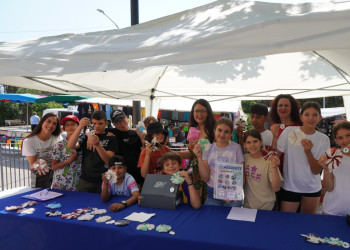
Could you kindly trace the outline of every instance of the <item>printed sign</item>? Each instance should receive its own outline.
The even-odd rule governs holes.
[[[224,200],[242,200],[243,178],[243,164],[238,164],[222,163],[218,162],[216,165],[216,172],[214,180],[214,198]]]

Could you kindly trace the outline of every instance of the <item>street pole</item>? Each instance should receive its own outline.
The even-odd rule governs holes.
[[[138,0],[130,0],[131,12],[131,26],[138,24],[139,24],[139,5]],[[140,120],[141,122],[141,101],[133,101],[133,125],[137,125]]]

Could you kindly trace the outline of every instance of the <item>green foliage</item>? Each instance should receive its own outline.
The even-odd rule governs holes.
[[[248,101],[241,101],[241,105],[244,113],[249,114],[250,108],[250,107],[258,102],[254,101],[251,101],[252,100]]]
[[[1,109],[0,118],[0,126],[5,126],[5,120],[10,120],[19,119],[20,117],[20,113],[19,104],[5,101],[0,101],[0,111]]]

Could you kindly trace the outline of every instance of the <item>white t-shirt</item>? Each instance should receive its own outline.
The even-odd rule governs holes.
[[[202,159],[208,161],[208,163],[210,170],[210,177],[208,183],[207,181],[208,186],[213,187],[214,187],[214,179],[216,171],[216,162],[225,163],[237,163],[239,164],[244,162],[244,158],[241,147],[240,145],[231,141],[230,141],[229,145],[224,148],[220,148],[215,144],[217,143],[210,144],[210,145],[203,155]]]
[[[277,142],[277,149],[281,152],[285,153],[284,156],[283,175],[284,181],[282,185],[283,189],[294,192],[301,193],[313,193],[317,192],[321,190],[321,179],[319,174],[313,174],[302,145],[295,146],[288,141],[288,136],[291,131],[301,128],[298,126],[291,126],[284,129],[279,138]],[[313,144],[311,151],[315,159],[318,160],[330,147],[330,141],[328,137],[320,132],[316,131],[313,135],[305,135],[306,139],[311,140]]]
[[[260,133],[263,141],[263,146],[267,145],[271,146],[272,145],[273,135],[271,131],[269,130],[265,130],[264,132]]]
[[[326,192],[323,202],[323,211],[328,214],[333,215],[345,216],[350,213],[350,180],[349,182],[350,176],[350,157],[344,155],[342,159],[341,158],[341,163],[339,167],[333,170],[334,180],[334,189],[330,192]]]
[[[28,138],[24,139],[22,147],[22,155],[25,156],[37,156],[37,159],[42,159],[46,161],[48,166],[51,166],[52,162],[51,158],[51,154],[54,145],[58,142],[59,138],[59,136],[55,136],[51,135],[50,139],[46,140],[48,141],[43,141],[38,138],[36,134],[35,136]]]

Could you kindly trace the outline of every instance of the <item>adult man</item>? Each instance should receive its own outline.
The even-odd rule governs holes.
[[[169,127],[172,131],[173,133],[172,137],[175,137],[176,139],[176,143],[180,142],[181,143],[185,143],[185,139],[184,136],[178,127],[175,127],[174,124],[170,124]]]
[[[107,132],[113,133],[116,137],[119,147],[119,154],[125,158],[127,167],[127,172],[132,175],[138,184],[142,185],[143,179],[140,173],[140,170],[137,165],[139,158],[141,152],[142,142],[139,136],[136,131],[130,130],[127,118],[124,112],[120,110],[116,110],[112,112],[110,117],[111,121],[116,128],[106,129]]]
[[[31,127],[31,131],[34,131],[35,127],[36,128],[40,121],[40,117],[38,116],[36,112],[33,112],[31,117],[30,118]]]

